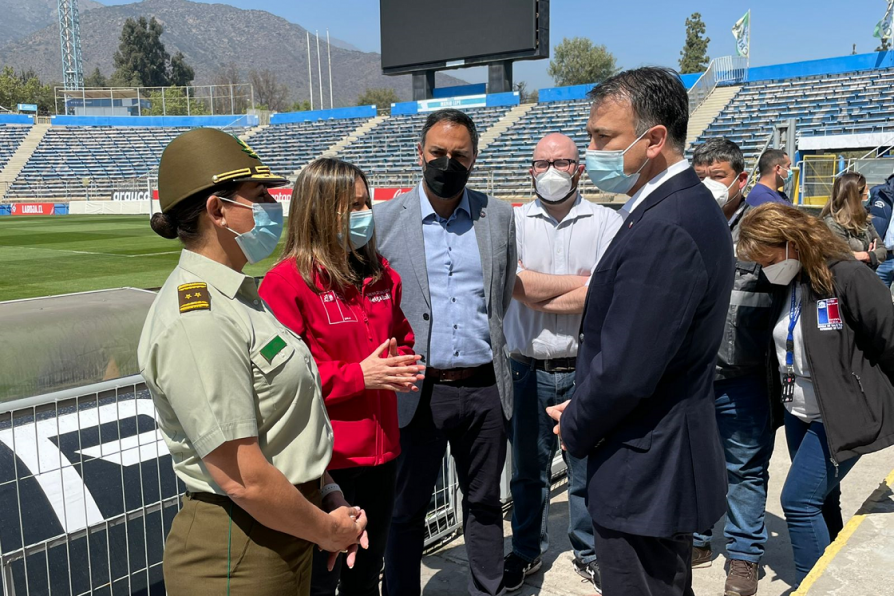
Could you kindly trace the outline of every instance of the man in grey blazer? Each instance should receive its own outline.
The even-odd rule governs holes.
[[[374,207],[377,246],[402,279],[403,291],[401,306],[416,335],[415,348],[427,368],[420,392],[398,394],[398,404],[402,454],[398,461],[396,500],[387,546],[383,595],[410,596],[421,594],[420,573],[426,513],[448,443],[455,462],[463,500],[464,531],[471,571],[468,587],[470,595],[503,595],[503,540],[500,483],[507,447],[504,422],[511,417],[513,395],[511,375],[503,332],[503,317],[511,301],[517,264],[513,210],[509,204],[464,187],[477,156],[478,135],[473,121],[462,111],[447,109],[429,114],[422,130],[418,151],[424,178],[415,190]]]

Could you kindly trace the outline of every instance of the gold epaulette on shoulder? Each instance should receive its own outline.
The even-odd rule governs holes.
[[[198,282],[178,285],[178,295],[180,312],[184,313],[199,310],[210,310],[211,297],[208,291],[206,283]]]

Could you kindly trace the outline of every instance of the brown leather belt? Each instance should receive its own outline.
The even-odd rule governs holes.
[[[535,359],[518,354],[511,354],[510,358],[522,364],[547,372],[571,372],[575,370],[576,362],[576,358]]]
[[[446,382],[455,382],[468,379],[480,373],[488,371],[492,371],[493,365],[491,362],[474,367],[446,369],[440,369],[428,366],[425,371],[425,377],[439,383]]]

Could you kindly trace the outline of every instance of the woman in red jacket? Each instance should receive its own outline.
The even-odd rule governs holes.
[[[340,160],[325,158],[310,163],[299,176],[292,195],[287,236],[282,259],[267,273],[259,292],[279,320],[305,339],[319,368],[325,402],[334,433],[334,449],[329,471],[336,484],[325,486],[323,492],[341,490],[347,500],[366,510],[368,521],[369,549],[358,553],[353,569],[342,564],[340,559],[327,571],[327,553],[315,553],[311,594],[334,596],[337,587],[342,596],[378,595],[378,583],[393,506],[396,462],[400,450],[396,392],[418,391],[415,382],[423,378],[413,350],[414,335],[400,307],[402,281],[376,250],[370,198],[366,178],[361,169]]]

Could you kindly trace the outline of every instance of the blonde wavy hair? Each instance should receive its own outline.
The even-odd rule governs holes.
[[[292,193],[286,239],[280,261],[294,259],[297,270],[309,287],[316,292],[345,288],[350,285],[360,285],[364,276],[352,266],[350,256],[376,281],[382,275],[382,266],[376,249],[375,236],[362,248],[354,249],[349,240],[350,213],[356,197],[356,182],[359,178],[369,190],[367,178],[361,169],[352,164],[334,158],[320,158],[307,165],[299,175]],[[322,274],[326,287],[320,290],[314,282],[314,273]],[[371,201],[367,198],[367,206],[371,207]]]
[[[767,203],[747,212],[740,225],[737,252],[740,259],[754,262],[771,259],[774,250],[792,243],[797,250],[802,267],[814,292],[819,296],[828,297],[834,293],[834,280],[828,261],[853,259],[853,255],[846,243],[834,234],[824,222],[794,207],[777,203]]]
[[[860,234],[866,229],[869,222],[867,214],[862,202],[862,198],[867,182],[862,174],[855,172],[848,172],[835,179],[833,186],[832,195],[823,208],[820,217],[830,216],[846,230],[856,235]]]

